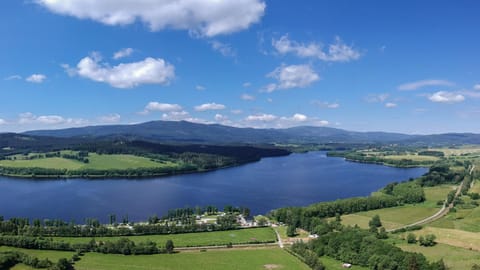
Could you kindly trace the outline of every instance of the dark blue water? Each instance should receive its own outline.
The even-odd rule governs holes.
[[[94,180],[75,179],[67,180],[50,180],[46,181],[15,179],[0,177],[0,214],[6,217],[53,218],[83,222],[86,217],[96,217],[105,222],[109,213],[115,213],[119,218],[128,213],[130,220],[144,220],[152,214],[164,215],[167,210],[187,206],[199,206],[214,205],[222,209],[224,205],[247,206],[256,214],[263,214],[272,209],[287,206],[303,206],[316,202],[356,196],[365,196],[393,181],[401,181],[416,177],[426,172],[426,168],[401,169],[377,165],[348,162],[341,158],[327,158],[324,152],[312,152],[304,154],[294,154],[285,157],[267,158],[255,163],[206,173],[164,177],[153,179],[131,180],[124,179]]]

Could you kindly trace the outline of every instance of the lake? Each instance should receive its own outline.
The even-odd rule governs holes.
[[[407,169],[395,168],[378,165],[349,162],[341,158],[326,157],[326,152],[311,152],[281,157],[265,158],[260,161],[240,166],[203,173],[134,180],[130,179],[115,179],[93,180],[78,179],[60,180],[29,180],[0,177],[0,214],[7,218],[13,217],[46,218],[58,218],[68,221],[73,220],[82,224],[85,218],[94,217],[106,222],[109,214],[114,213],[118,219],[128,214],[130,221],[146,220],[151,214],[163,215],[167,210],[187,206],[199,206],[214,205],[222,209],[226,205],[249,207],[254,214],[263,214],[273,209],[286,206],[303,206],[317,202],[357,196],[366,196],[393,181],[402,181],[417,177],[427,172],[427,168],[411,168]]]

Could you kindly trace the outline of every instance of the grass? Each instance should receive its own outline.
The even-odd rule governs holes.
[[[19,156],[16,160],[4,160],[0,161],[0,166],[10,167],[27,168],[32,168],[37,167],[42,168],[75,170],[90,169],[99,169],[103,170],[116,169],[120,170],[138,168],[176,167],[179,164],[169,161],[153,161],[148,158],[133,155],[123,154],[101,155],[94,153],[89,153],[88,158],[90,162],[86,164],[77,160],[67,159],[59,157],[41,158],[29,160],[23,159]]]
[[[175,247],[201,246],[220,245],[226,245],[230,243],[235,244],[243,244],[256,241],[263,242],[271,241],[272,242],[276,241],[276,235],[272,228],[268,227],[256,228],[236,230],[211,232],[191,233],[181,234],[159,235],[131,236],[125,237],[135,242],[144,242],[148,240],[156,242],[158,246],[163,246],[167,240],[173,240]],[[55,237],[54,240],[72,243],[87,243],[92,239],[87,237]],[[123,237],[96,237],[95,241],[115,241]]]
[[[465,249],[470,250],[480,251],[480,235],[479,233],[463,231],[463,230],[432,227],[429,226],[422,229],[422,230],[412,232],[418,236],[428,234],[434,234],[436,237],[436,242],[448,245]],[[405,234],[402,235],[405,236]]]
[[[396,245],[405,251],[421,253],[425,255],[429,261],[433,262],[442,259],[448,268],[454,270],[458,269],[460,270],[467,269],[471,269],[472,265],[480,262],[480,252],[452,246],[444,244],[438,244],[432,247],[423,247],[416,244],[411,244],[403,243]]]
[[[41,250],[29,249],[25,249],[12,247],[0,246],[0,252],[11,251],[18,251],[38,258],[39,259],[48,259],[53,262],[57,262],[59,259],[64,258],[70,259],[73,256],[74,252],[62,251]]]
[[[480,208],[478,207],[471,209],[461,209],[457,207],[457,211],[449,213],[448,215],[441,219],[430,224],[431,226],[440,228],[455,229],[467,231],[472,232],[480,232]]]
[[[393,160],[397,161],[398,160],[406,159],[414,161],[436,161],[440,158],[432,156],[427,156],[411,154],[406,154],[408,155],[387,155],[382,158],[385,158],[387,160]]]
[[[341,216],[343,225],[357,225],[362,228],[368,228],[368,223],[374,215],[379,215],[383,225],[386,229],[393,229],[416,222],[434,214],[441,208],[436,205],[437,201],[446,199],[448,193],[455,188],[451,185],[442,185],[440,186],[424,188],[426,197],[426,201],[422,203],[413,205],[406,205],[397,207],[380,209]]]
[[[243,270],[288,269],[308,270],[309,268],[297,258],[278,248],[269,248],[266,249],[209,250],[205,252],[187,252],[169,255],[165,254],[155,255],[128,256],[92,253],[85,254],[80,261],[75,264],[75,269],[80,270],[94,269],[99,270],[129,270],[133,269],[140,270],[144,269],[155,270],[199,269],[218,270],[226,270],[230,269]]]
[[[343,262],[336,260],[330,257],[324,256],[320,258],[320,260],[327,270],[343,270],[346,268],[342,267]],[[348,269],[355,270],[367,270],[368,268],[360,266],[354,265]]]

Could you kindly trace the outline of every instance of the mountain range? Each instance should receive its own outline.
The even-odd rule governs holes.
[[[21,135],[34,136],[42,136],[58,138],[91,139],[113,139],[142,140],[155,142],[168,143],[228,144],[261,144],[284,143],[379,143],[384,144],[389,143],[402,144],[433,145],[480,144],[480,134],[466,133],[451,133],[428,135],[413,135],[385,132],[359,132],[327,127],[302,126],[282,129],[268,129],[242,128],[213,124],[204,124],[181,121],[152,121],[143,123],[127,125],[106,125],[50,130],[38,130],[25,132]]]

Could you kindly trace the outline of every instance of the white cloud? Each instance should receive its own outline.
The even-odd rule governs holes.
[[[302,122],[307,121],[308,117],[305,115],[297,113],[295,113],[291,118],[291,120],[299,122]]]
[[[224,115],[220,114],[216,114],[214,117],[214,119],[218,122],[224,122],[228,120],[228,117]]]
[[[13,75],[9,76],[3,79],[6,80],[20,80],[23,78],[19,75]]]
[[[267,75],[267,76],[275,79],[279,82],[275,83],[272,83],[264,87],[262,91],[268,92],[272,92],[279,89],[304,88],[310,85],[314,82],[320,79],[319,75],[308,65],[292,65],[288,66],[282,65]]]
[[[75,71],[75,74],[90,79],[94,81],[107,83],[116,88],[130,88],[145,84],[153,84],[168,85],[175,77],[175,67],[159,57],[157,59],[149,57],[142,61],[129,63],[123,63],[112,67],[106,63],[101,63],[101,56],[97,53],[92,53],[91,55],[80,60]],[[69,75],[73,73],[68,65],[63,65]]]
[[[26,81],[33,83],[42,83],[47,77],[43,74],[32,74],[32,75],[26,78]]]
[[[315,123],[319,126],[326,126],[330,124],[329,121],[325,120],[319,120]],[[335,123],[338,125],[339,125],[339,123]]]
[[[113,58],[114,59],[119,59],[130,56],[134,51],[132,48],[124,48],[114,53]]]
[[[162,119],[165,120],[174,121],[185,120],[189,118],[190,118],[190,114],[188,112],[181,110],[183,111],[173,111],[167,112],[162,114]]]
[[[61,116],[57,115],[45,115],[37,116],[29,112],[27,112],[19,115],[18,123],[23,125],[24,124],[30,124],[53,125],[59,125],[63,124],[74,125],[82,125],[88,123],[88,121],[81,119],[65,118]]]
[[[245,118],[245,120],[250,122],[253,121],[270,122],[276,120],[278,117],[274,115],[270,114],[257,114],[255,115],[250,115]]]
[[[416,90],[423,87],[432,86],[452,86],[456,85],[452,82],[446,80],[430,79],[428,80],[424,80],[407,83],[398,86],[397,89],[403,91],[409,91]]]
[[[58,14],[73,16],[82,19],[89,19],[109,25],[127,25],[140,21],[148,25],[151,31],[158,31],[166,28],[187,30],[198,35],[210,37],[221,34],[226,34],[246,29],[252,24],[259,22],[265,11],[266,5],[262,0],[241,0],[229,1],[207,0],[144,0],[140,1],[132,0],[104,0],[100,1],[90,0],[71,0],[67,1],[49,0],[33,0],[37,3]]]
[[[244,112],[242,110],[238,109],[233,109],[235,110],[231,110],[232,115],[233,114],[238,114],[236,115],[241,114]]]
[[[196,84],[195,89],[201,91],[206,90],[206,87],[205,87],[201,85],[197,85]]]
[[[292,53],[300,57],[309,58],[317,58],[323,61],[336,62],[346,62],[359,59],[362,54],[352,46],[349,46],[343,43],[343,41],[338,37],[335,38],[335,43],[328,45],[328,50],[324,52],[322,44],[313,42],[308,44],[305,44],[290,40],[287,34],[277,40],[273,39],[272,44],[277,51],[282,54]]]
[[[387,93],[384,93],[380,94],[371,94],[366,97],[365,98],[366,101],[370,103],[382,103],[387,100],[390,95]]]
[[[473,86],[473,89],[476,90],[480,90],[480,84],[477,84]]]
[[[0,119],[0,125],[4,125],[7,124],[7,121],[1,118]]]
[[[255,100],[255,96],[244,93],[244,94],[241,95],[241,99],[247,101],[251,101]]]
[[[226,106],[222,104],[212,103],[204,103],[206,104],[199,105],[194,108],[196,111],[200,111],[217,110],[222,110],[226,108]]]
[[[104,116],[100,116],[98,120],[102,123],[117,123],[121,120],[121,116],[119,114],[115,113],[111,114],[105,115]]]
[[[312,104],[316,105],[322,108],[335,109],[339,108],[340,106],[340,104],[336,102],[331,103],[329,102],[323,102],[318,100],[314,100],[313,102],[312,100]]]
[[[443,91],[439,91],[429,96],[428,97],[429,100],[433,102],[444,103],[454,103],[461,102],[465,100],[464,96],[458,93],[452,92]]]
[[[218,41],[211,41],[210,44],[214,50],[220,53],[224,56],[229,57],[235,57],[236,55],[236,51],[232,48],[230,44],[223,43]]]
[[[388,108],[392,108],[397,107],[397,104],[396,103],[388,102],[386,104],[385,102],[385,107]]]
[[[247,88],[251,86],[251,83],[250,82],[246,82],[241,85],[245,88]]]
[[[150,102],[145,106],[144,111],[141,112],[141,114],[147,114],[153,111],[168,112],[178,112],[183,110],[182,106],[175,104],[165,103],[153,102],[154,101]]]

